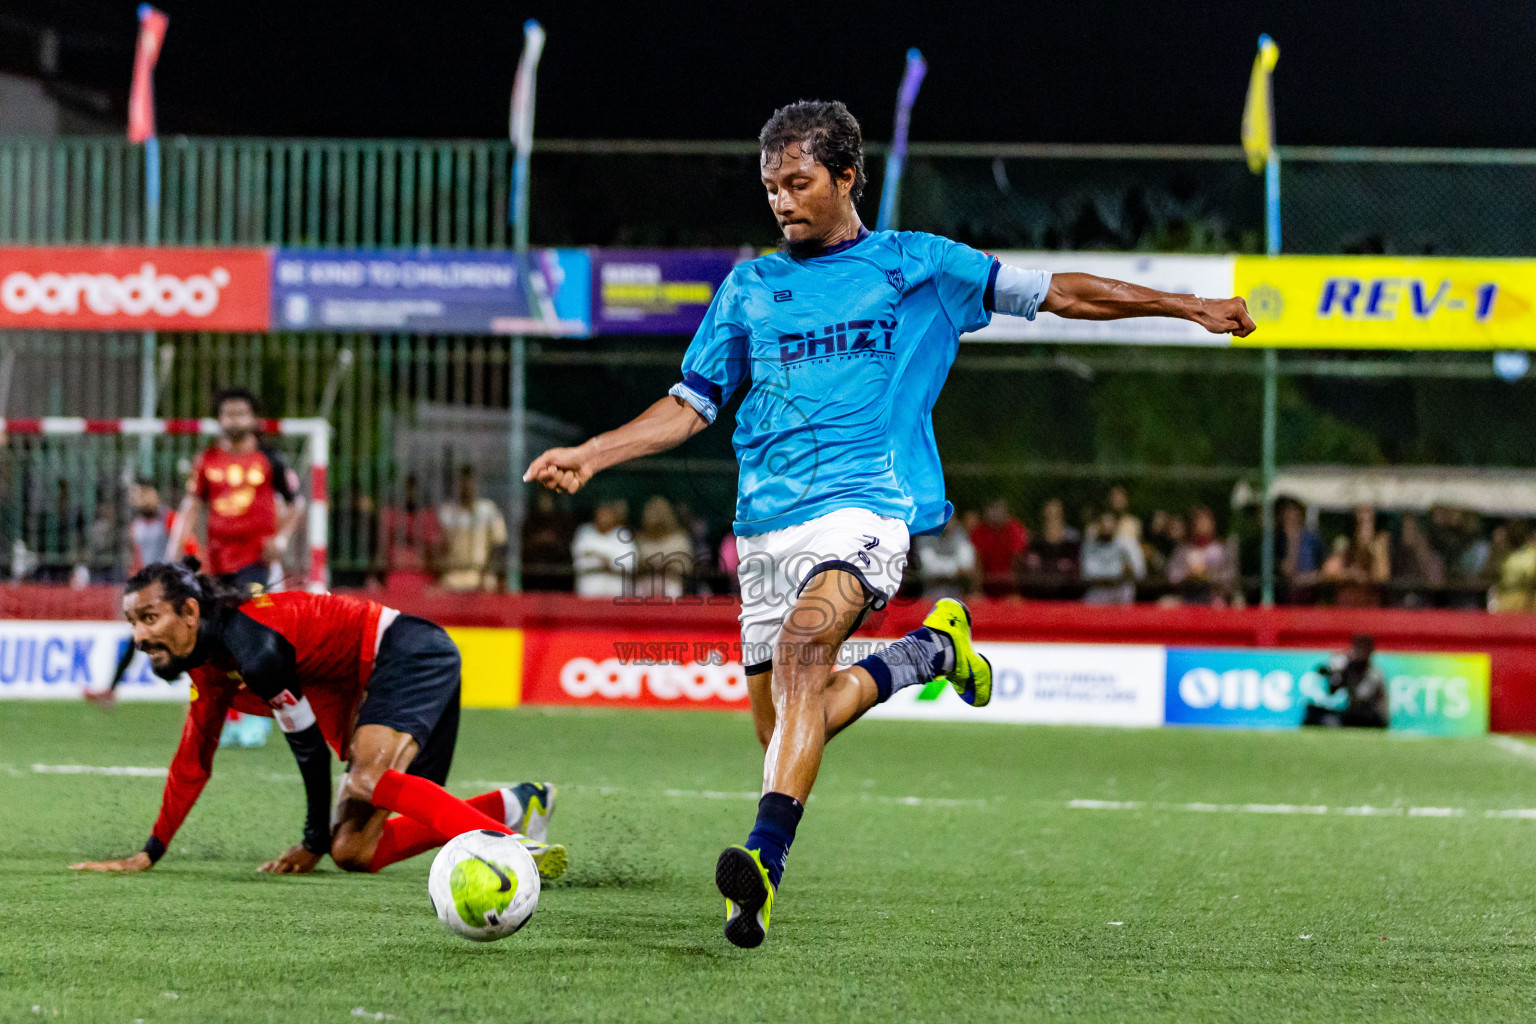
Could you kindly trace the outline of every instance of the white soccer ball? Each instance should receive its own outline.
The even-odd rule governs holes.
[[[428,882],[429,897],[440,922],[450,931],[470,941],[492,941],[508,937],[524,925],[537,908],[541,880],[534,860],[515,836],[478,829],[455,837],[440,850],[433,861]]]

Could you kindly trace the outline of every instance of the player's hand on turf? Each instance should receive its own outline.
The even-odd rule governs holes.
[[[280,874],[302,874],[311,872],[321,861],[322,855],[309,852],[301,844],[292,847],[279,858],[266,862],[258,869],[262,872]]]
[[[83,698],[105,711],[112,710],[115,705],[115,690],[109,689],[100,691],[83,690]]]
[[[534,460],[523,477],[523,481],[540,483],[549,489],[574,494],[591,478],[593,472],[590,465],[582,455],[579,448],[553,448],[546,451]]]
[[[131,873],[151,870],[154,863],[146,852],[141,851],[129,857],[115,860],[77,863],[70,865],[70,870]]]
[[[1230,334],[1238,338],[1246,337],[1257,328],[1248,312],[1245,301],[1241,296],[1225,299],[1201,299],[1191,319],[1205,328],[1208,332],[1218,334]]]

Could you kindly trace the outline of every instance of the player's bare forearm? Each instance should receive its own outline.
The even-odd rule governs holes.
[[[622,426],[594,437],[577,447],[549,449],[534,460],[522,479],[527,482],[538,482],[553,490],[575,493],[596,473],[624,462],[669,450],[681,443],[708,425],[707,421],[685,401],[668,395],[656,402],[639,416]]]
[[[1189,320],[1199,324],[1210,332],[1245,337],[1256,330],[1243,298],[1210,299],[1188,294],[1170,293],[1135,284],[1082,273],[1057,273],[1052,276],[1050,287],[1039,309],[1065,318],[1089,320],[1112,320],[1136,317],[1169,317]]]

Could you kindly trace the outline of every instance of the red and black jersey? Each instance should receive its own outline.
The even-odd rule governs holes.
[[[188,492],[206,503],[210,570],[217,575],[233,573],[261,560],[263,546],[277,531],[276,496],[292,502],[297,492],[297,478],[277,450],[264,448],[248,453],[235,453],[215,444],[199,456],[188,482]]]
[[[161,853],[179,828],[208,780],[226,715],[229,709],[281,718],[301,706],[314,716],[297,724],[305,732],[312,724],[338,757],[345,759],[359,701],[373,666],[382,607],[374,602],[339,595],[288,592],[259,595],[233,608],[210,612],[221,617],[209,621],[199,644],[205,660],[187,672],[192,681],[192,697],[182,736],[171,766],[149,848]],[[328,818],[329,786],[328,758],[316,740],[309,765],[301,754],[300,765],[310,797],[310,820],[305,835],[320,828]]]

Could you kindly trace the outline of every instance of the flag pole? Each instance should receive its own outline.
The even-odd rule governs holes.
[[[907,51],[905,69],[898,93],[895,127],[892,145],[887,157],[880,205],[877,221],[877,230],[896,230],[899,220],[899,193],[906,155],[911,111],[926,71],[926,64],[919,50],[913,47]]]
[[[130,94],[128,135],[130,142],[142,143],[144,147],[145,245],[152,248],[160,245],[161,183],[161,167],[153,97],[153,73],[168,26],[169,17],[146,2],[137,8],[139,26]],[[141,335],[141,360],[140,417],[146,419],[154,418],[158,402],[157,359],[157,332],[150,330]],[[153,475],[153,438],[146,433],[139,437],[139,466],[141,475]]]
[[[545,33],[538,21],[530,19],[524,23],[524,46],[515,77],[509,117],[509,136],[514,149],[512,192],[509,210],[515,252],[525,256],[529,247],[529,185],[537,68],[545,41]],[[522,532],[527,513],[527,489],[521,480],[529,461],[526,408],[526,338],[515,334],[510,341],[509,365],[509,490],[511,521],[508,526],[506,550],[506,590],[516,594],[522,591]],[[519,259],[520,273],[531,272],[531,261]]]
[[[1256,170],[1257,158],[1262,157],[1262,167],[1265,177],[1265,250],[1268,257],[1278,256],[1281,249],[1280,194],[1280,159],[1274,139],[1274,119],[1271,76],[1278,59],[1278,48],[1269,34],[1261,34],[1243,120],[1243,140],[1251,168]],[[1263,348],[1263,410],[1261,456],[1261,605],[1272,608],[1275,601],[1275,512],[1272,491],[1277,471],[1278,397],[1278,352],[1272,344]]]

